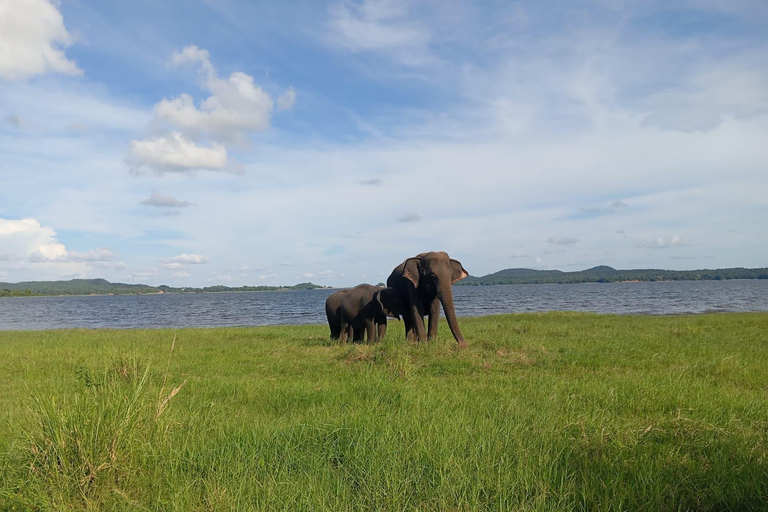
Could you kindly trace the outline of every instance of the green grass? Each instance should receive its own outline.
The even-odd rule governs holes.
[[[460,319],[470,348],[457,351],[444,321],[438,341],[416,345],[404,340],[400,323],[392,322],[387,340],[377,345],[340,345],[329,342],[326,326],[160,330],[74,330],[0,333],[0,510],[484,510],[768,510],[768,314],[731,314],[673,317],[639,317],[565,313],[547,313]]]

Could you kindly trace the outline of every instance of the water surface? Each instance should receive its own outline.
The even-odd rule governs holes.
[[[325,323],[324,301],[333,290],[320,290],[111,296],[43,297],[0,298],[0,330],[28,330],[66,328],[142,328],[244,326],[290,324]],[[621,314],[685,314],[711,312],[768,311],[768,280],[733,280],[729,281],[691,281],[549,285],[454,286],[454,300],[458,316],[479,316],[503,313],[563,310]]]

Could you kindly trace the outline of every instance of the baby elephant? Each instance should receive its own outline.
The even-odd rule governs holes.
[[[399,319],[403,309],[396,289],[362,284],[343,293],[341,300],[340,317],[341,321],[340,330],[340,339],[342,343],[346,342],[351,328],[356,335],[360,331],[359,339],[354,335],[353,341],[362,341],[362,329],[366,332],[368,342],[378,341],[383,338],[386,332],[387,316]]]
[[[351,289],[344,289],[333,293],[327,299],[325,305],[326,313],[329,326],[331,339],[339,339],[341,331],[341,306],[343,298]],[[348,324],[348,330],[347,334],[355,341],[361,341],[363,334],[362,328],[355,333],[352,326]]]

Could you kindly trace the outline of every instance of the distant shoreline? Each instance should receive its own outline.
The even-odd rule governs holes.
[[[40,294],[18,295],[4,295],[0,292],[0,299],[5,298],[20,298],[59,297],[94,297],[117,296],[145,296],[168,295],[190,295],[213,294],[236,293],[292,292],[310,290],[331,290],[340,288],[324,287],[318,287],[316,288],[304,288],[296,289],[288,288],[272,290],[230,290],[216,291],[172,292],[161,291],[155,292],[114,293],[94,293],[72,294]]]
[[[750,279],[768,279],[768,268],[737,268],[690,270],[684,271],[650,269],[618,270],[608,266],[598,266],[586,270],[570,272],[555,270],[540,270],[520,268],[507,269],[480,277],[470,276],[454,284],[460,286],[513,285],[524,284],[564,284],[630,282],[694,281],[708,281]],[[39,296],[141,295],[200,293],[283,291],[293,291],[309,289],[336,289],[332,287],[317,285],[310,282],[297,284],[292,286],[243,286],[233,287],[218,285],[199,288],[193,287],[173,287],[165,285],[153,286],[142,284],[112,283],[104,279],[75,279],[67,281],[36,281],[13,283],[0,282],[0,297]]]
[[[557,270],[539,270],[519,268],[513,269],[507,269],[480,277],[469,276],[455,285],[460,286],[472,286],[512,284],[569,284],[592,283],[633,282],[688,281],[713,281],[743,279],[768,279],[768,268],[741,268],[707,269],[679,271],[673,270],[651,269],[618,270],[608,266],[598,266],[583,271],[565,272]]]
[[[350,287],[318,287],[304,288],[285,287],[276,289],[246,290],[239,289],[221,290],[177,291],[164,291],[116,293],[72,293],[50,294],[42,293],[20,294],[3,294],[0,289],[0,299],[7,298],[69,297],[94,297],[117,296],[146,296],[169,295],[191,295],[237,293],[292,292],[310,290],[336,290],[345,289]],[[501,283],[497,282],[487,283],[456,283],[455,285],[474,287],[501,286],[557,285],[592,284],[599,285],[610,284],[659,283],[686,281],[759,281],[767,278],[748,278],[695,279],[663,279],[600,281],[547,282],[523,282]]]

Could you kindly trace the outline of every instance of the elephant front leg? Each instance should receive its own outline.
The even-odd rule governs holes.
[[[387,327],[387,320],[385,316],[384,318],[377,323],[377,340],[379,341],[383,339],[386,333]]]
[[[367,339],[368,343],[373,343],[376,339],[377,332],[376,328],[376,324],[374,318],[369,318],[371,319],[366,319],[365,323],[365,327]]]
[[[436,339],[437,335],[440,315],[440,300],[436,297],[430,304],[429,314],[428,329],[428,339]]]
[[[423,300],[415,290],[411,290],[409,296],[409,305],[408,312],[411,319],[413,329],[416,341],[425,341],[427,338],[427,333],[425,328],[423,316],[424,316],[424,305]]]
[[[415,341],[414,338],[413,324],[407,314],[403,314],[403,320],[405,331],[405,338],[410,341]]]
[[[351,325],[346,322],[347,321],[342,320],[341,322],[339,339],[341,344],[345,344],[346,343],[352,329]]]
[[[423,319],[421,312],[417,306],[413,305],[411,309],[413,327],[415,331],[415,337],[417,341],[422,341],[427,339],[426,335],[427,335]]]

